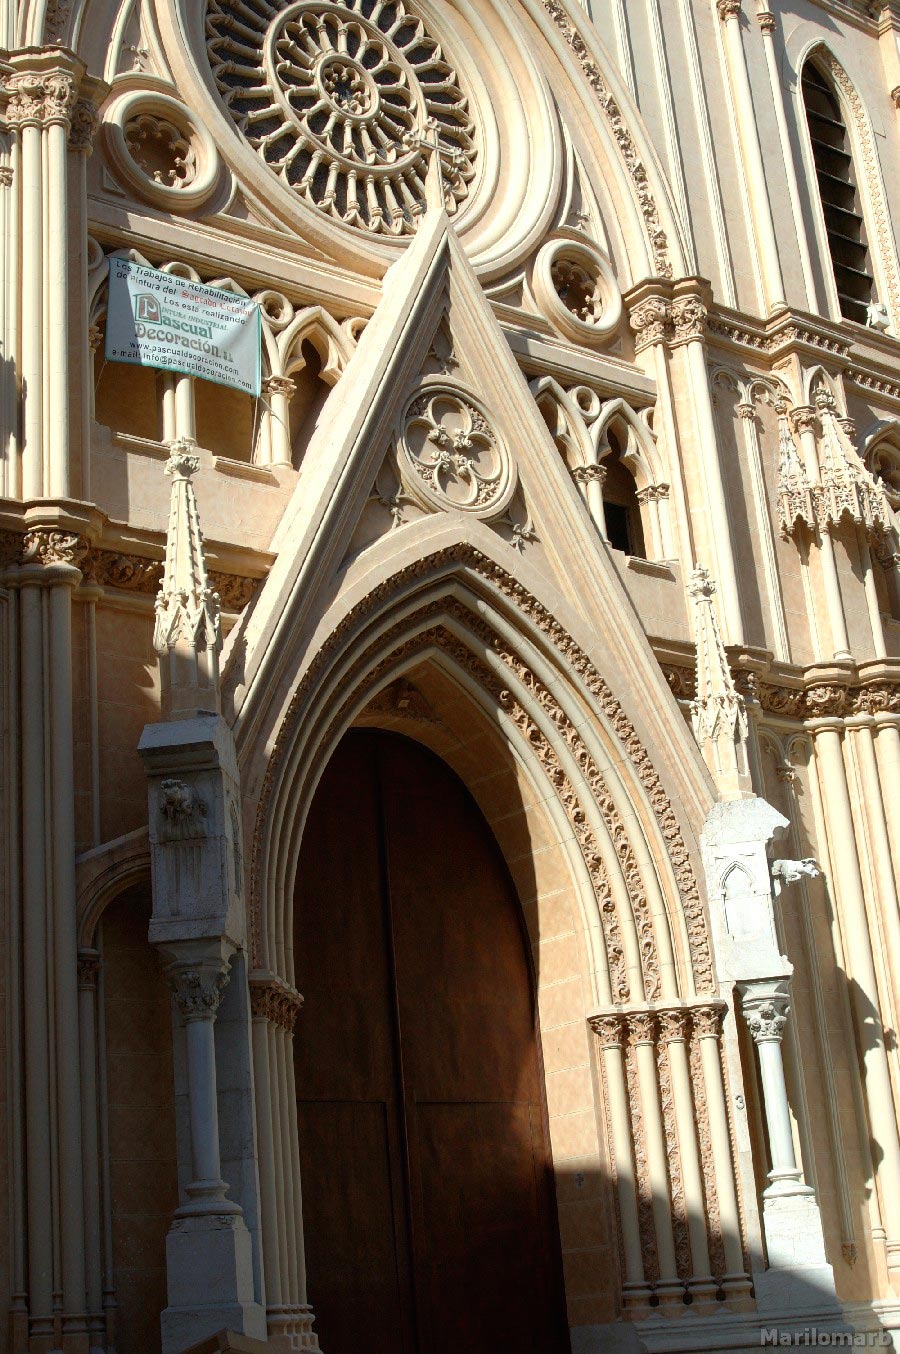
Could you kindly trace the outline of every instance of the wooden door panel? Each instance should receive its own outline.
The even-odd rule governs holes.
[[[416,1137],[419,1182],[420,1282],[425,1290],[422,1305],[429,1321],[429,1348],[436,1354],[455,1354],[459,1350],[542,1354],[557,1347],[551,1333],[547,1256],[543,1253],[544,1227],[540,1196],[543,1161],[542,1133],[535,1131],[533,1108],[529,1103],[416,1104]]]
[[[345,737],[323,777],[307,822],[297,879],[296,942],[298,984],[306,999],[295,1041],[308,1289],[326,1354],[552,1354],[566,1348],[555,1210],[545,1129],[532,983],[518,900],[496,841],[461,782],[431,753],[399,736],[359,731]]]
[[[398,1271],[389,1107],[383,1103],[332,1103],[298,1102],[299,1137],[308,1287],[316,1297],[317,1324],[325,1350],[344,1351],[366,1350],[370,1354],[399,1354],[408,1347],[404,1337],[402,1288],[405,1279]]]

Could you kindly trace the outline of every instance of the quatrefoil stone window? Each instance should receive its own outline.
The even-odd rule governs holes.
[[[491,518],[503,511],[511,499],[516,486],[515,467],[505,447],[490,425],[484,412],[470,396],[449,385],[437,384],[418,394],[406,409],[398,445],[400,473],[406,490],[422,507],[460,510]]]
[[[206,24],[207,48],[218,91],[244,136],[292,191],[338,221],[365,230],[398,236],[413,233],[423,213],[428,165],[433,145],[440,156],[447,211],[454,214],[468,197],[476,169],[477,149],[469,98],[437,41],[403,0],[351,0],[327,4],[320,0],[298,0],[278,8],[271,3],[249,5],[242,0],[208,0]]]

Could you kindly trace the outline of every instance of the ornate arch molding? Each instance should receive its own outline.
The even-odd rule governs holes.
[[[856,153],[854,158],[861,172],[859,185],[864,201],[864,215],[867,225],[874,225],[874,239],[871,251],[873,266],[881,300],[886,304],[894,331],[900,333],[900,270],[895,239],[879,155],[871,119],[853,81],[845,68],[825,42],[816,39],[800,53],[796,63],[798,98],[802,98],[800,92],[800,76],[807,61],[814,60],[826,71],[833,83],[839,99],[845,111],[846,124]]]
[[[254,963],[272,962],[281,946],[276,935],[263,935],[263,916],[269,929],[277,930],[275,908],[292,870],[284,853],[299,850],[299,826],[314,784],[295,794],[299,766],[313,763],[320,770],[337,741],[367,700],[428,650],[437,650],[485,696],[487,706],[508,715],[526,757],[550,785],[569,821],[596,898],[605,939],[614,1001],[652,1001],[662,995],[661,967],[674,963],[672,945],[684,952],[679,978],[684,995],[715,992],[707,921],[688,851],[669,798],[637,731],[589,659],[553,617],[521,584],[472,546],[454,546],[411,565],[372,591],[333,631],[302,677],[278,730],[256,808],[250,911]],[[518,629],[534,633],[548,652],[554,680],[544,681],[508,637],[512,627],[487,621],[491,590],[513,609]],[[667,934],[659,936],[647,888],[614,793],[620,786],[629,797],[652,860]],[[624,765],[627,773],[611,787],[583,731],[557,695],[557,679],[576,697],[580,713],[587,707],[612,750],[610,765]],[[610,883],[610,867],[623,883],[637,938],[641,991],[627,976],[621,927]],[[437,583],[441,590],[415,607],[416,595]],[[449,594],[448,581],[465,584],[465,600]],[[312,746],[302,740],[305,729],[325,729]]]

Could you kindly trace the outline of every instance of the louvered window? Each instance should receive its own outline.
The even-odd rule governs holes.
[[[828,82],[812,62],[806,62],[802,77],[802,89],[817,178],[841,312],[847,318],[865,324],[867,320],[867,307],[873,298],[873,281],[848,136],[838,100]]]

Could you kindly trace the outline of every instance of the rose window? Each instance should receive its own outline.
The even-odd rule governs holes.
[[[354,227],[397,235],[413,232],[424,210],[426,178],[431,154],[439,154],[447,211],[453,214],[468,197],[476,162],[475,132],[466,94],[437,42],[401,0],[351,0],[330,4],[320,0],[296,0],[276,10],[271,0],[209,0],[206,25],[208,50],[217,87],[233,118],[251,145],[294,192],[334,218]]]
[[[400,441],[401,473],[408,489],[415,497],[429,505],[475,512],[490,516],[505,508],[515,486],[515,475],[509,456],[490,426],[484,414],[471,399],[454,389],[441,385],[417,396],[407,409]]]

